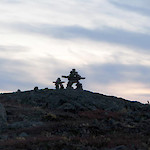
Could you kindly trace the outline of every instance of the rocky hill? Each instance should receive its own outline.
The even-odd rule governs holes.
[[[51,149],[58,150],[96,150],[100,149],[105,150],[148,150],[150,147],[150,105],[146,104],[142,104],[138,102],[134,102],[112,96],[106,96],[102,94],[94,93],[89,91],[77,90],[63,90],[41,89],[42,90],[35,89],[30,91],[9,93],[1,94],[0,97],[0,149],[9,150],[13,149],[20,150],[47,150]]]

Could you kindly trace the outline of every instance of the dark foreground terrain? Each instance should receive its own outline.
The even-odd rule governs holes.
[[[150,105],[146,104],[145,105],[137,102],[133,102],[111,96],[107,96],[100,94],[87,91],[69,90],[55,90],[46,89],[42,90],[36,90],[23,92],[9,93],[0,95],[0,149],[5,150],[100,150],[150,150]]]

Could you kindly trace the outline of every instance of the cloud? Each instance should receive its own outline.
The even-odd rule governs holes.
[[[40,71],[43,76],[42,71],[41,67],[43,67],[38,63],[36,63],[34,59],[26,58],[22,58],[21,56],[27,57],[23,55],[27,54],[25,53],[30,54],[30,51],[24,47],[16,45],[12,46],[0,45],[0,70],[1,68],[0,76],[0,80],[1,84],[0,91],[15,91],[18,89],[25,90],[33,88],[35,85],[36,87],[38,83],[39,86],[44,86],[43,82],[40,81],[38,73],[39,73]],[[37,62],[39,62],[38,58],[37,57]],[[43,66],[47,63],[41,65],[43,65]]]
[[[54,57],[50,55],[46,57],[41,56],[37,58],[37,57],[32,60],[18,60],[11,58],[7,59],[2,57],[0,60],[0,65],[1,71],[0,75],[1,89],[4,90],[15,91],[18,89],[25,90],[29,89],[33,89],[34,86],[38,86],[40,88],[46,88],[44,87],[54,88],[52,82],[62,75],[68,75],[71,69],[75,67],[81,76],[86,77],[86,80],[82,80],[83,85],[84,89],[100,92],[104,94],[120,96],[125,98],[138,100],[143,94],[147,94],[148,88],[150,88],[149,83],[150,79],[149,78],[150,74],[149,67],[144,66],[140,65],[126,65],[113,63],[97,64],[90,64],[79,66],[73,66],[73,64],[69,64]],[[64,79],[66,83],[68,81]],[[130,89],[131,93],[128,93]],[[139,97],[138,99],[135,97]]]
[[[144,1],[138,0],[135,1],[133,0],[120,1],[118,0],[109,0],[110,3],[120,4],[121,5],[127,6],[131,7],[129,6],[136,8],[140,8],[138,9],[142,8],[140,9],[145,8],[145,9],[149,8],[150,2],[149,0],[142,0]]]
[[[38,86],[40,88],[50,87],[53,88],[53,84],[52,81],[54,81],[64,73],[65,75],[65,68],[69,68],[69,64],[67,64],[64,60],[63,62],[51,55],[35,57],[26,57],[26,55],[31,53],[29,52],[31,51],[26,51],[26,47],[16,46],[7,46],[1,45],[0,48],[0,66],[1,70],[0,75],[0,80],[1,84],[0,91],[15,91],[18,89],[25,90],[29,90],[33,89],[34,86]],[[26,54],[23,59],[20,53]],[[18,58],[18,54],[19,52],[19,56]]]
[[[26,47],[18,45],[12,45],[14,46],[10,45],[12,46],[6,45],[0,45],[0,52],[4,52],[7,53],[5,52],[12,53],[18,53],[27,52],[28,51],[28,47]]]
[[[141,1],[135,1],[137,2],[133,1],[135,2],[131,1],[133,2],[129,1],[131,2],[127,1],[126,2],[124,1],[125,2],[121,1],[121,2],[117,0],[112,1],[112,0],[109,2],[111,3],[117,7],[121,9],[123,9],[127,11],[127,10],[141,14],[148,16],[150,16],[150,14],[149,7],[146,7],[150,5],[150,1],[145,0],[147,1],[145,1],[139,2]]]
[[[19,31],[23,31],[24,32],[38,34],[64,40],[75,39],[81,39],[79,38],[87,39],[95,41],[107,42],[108,43],[113,43],[126,46],[127,47],[133,47],[138,49],[136,50],[140,50],[140,49],[149,51],[150,45],[149,38],[150,40],[150,34],[138,33],[123,30],[114,28],[110,28],[106,27],[102,29],[93,29],[84,28],[80,26],[59,26],[47,24],[38,25],[22,24],[14,24],[16,25],[12,25],[12,27]]]
[[[86,75],[87,76],[89,76],[90,81],[93,82],[99,82],[99,84],[107,84],[121,82],[125,82],[130,81],[135,82],[137,81],[142,83],[146,85],[148,86],[146,87],[150,87],[149,84],[150,80],[149,75],[150,77],[150,72],[149,67],[144,66],[140,65],[132,65],[114,64],[101,64],[97,65],[93,64],[94,65],[90,65],[85,69],[89,71],[88,72]]]
[[[85,76],[86,80],[85,81],[81,81],[83,84],[85,89],[102,93],[108,95],[113,95],[125,98],[127,99],[140,101],[144,103],[146,103],[148,98],[148,95],[150,91],[150,86],[149,84],[150,80],[149,75],[150,77],[150,72],[149,67],[147,67],[140,65],[130,65],[112,64],[92,64],[94,65],[84,66],[85,67],[81,69],[81,74]]]
[[[30,87],[32,84],[33,86],[33,80],[31,83],[31,79],[32,80],[30,75],[29,74],[26,69],[27,68],[27,64],[23,62],[18,60],[14,60],[2,58],[0,58],[0,66],[1,70],[0,75],[0,81],[1,85],[0,89],[3,89],[3,91],[14,91],[18,89],[19,88]]]
[[[146,29],[150,26],[149,22],[150,20],[148,16],[147,17],[140,14],[134,13],[133,11],[123,10],[118,7],[107,0],[95,0],[81,1],[73,0],[69,1],[65,0],[58,1],[58,0],[54,1],[42,0],[33,1],[27,0],[26,1],[20,0],[20,1],[19,5],[9,5],[9,2],[4,5],[3,2],[0,6],[3,11],[1,11],[0,22],[3,23],[9,23],[20,22],[34,24],[38,23],[37,24],[41,23],[46,24],[52,24],[58,26],[79,26],[90,29],[101,28],[105,27],[123,29],[129,31],[144,33],[148,32]]]
[[[20,3],[22,1],[20,0],[1,0],[1,3],[13,4]]]

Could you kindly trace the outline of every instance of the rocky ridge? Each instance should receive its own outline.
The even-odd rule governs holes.
[[[106,150],[129,150],[148,150],[150,147],[150,105],[146,104],[142,104],[138,102],[134,102],[112,96],[108,96],[101,94],[88,91],[68,89],[69,90],[62,90],[43,89],[39,90],[34,90],[22,92],[20,91],[12,93],[0,94],[0,133],[1,131],[0,140],[0,149],[38,149],[44,150],[53,149],[65,149],[82,150],[86,149],[93,150],[101,149]]]
[[[22,104],[28,104],[32,106],[47,107],[52,110],[55,109],[68,110],[72,111],[91,110],[101,109],[105,110],[114,111],[118,111],[124,109],[132,110],[137,109],[144,109],[146,105],[139,103],[141,102],[130,101],[112,96],[107,96],[102,94],[90,92],[91,91],[75,90],[52,90],[44,89],[44,90],[20,92],[4,94],[0,96],[3,97],[10,101],[14,100]]]

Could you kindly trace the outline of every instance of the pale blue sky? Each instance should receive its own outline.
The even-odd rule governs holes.
[[[86,80],[82,81],[84,89],[109,95],[112,95],[125,98],[131,100],[135,100],[145,102],[150,99],[150,87],[149,83],[150,79],[150,10],[150,0],[94,0],[54,0],[56,1],[48,0],[0,0],[0,66],[1,70],[0,75],[0,92],[5,92],[16,91],[17,89],[26,90],[34,89],[34,85],[44,89],[45,87],[54,88],[52,82],[58,77],[69,74],[69,73],[72,68],[76,68],[81,75],[86,77]]]

